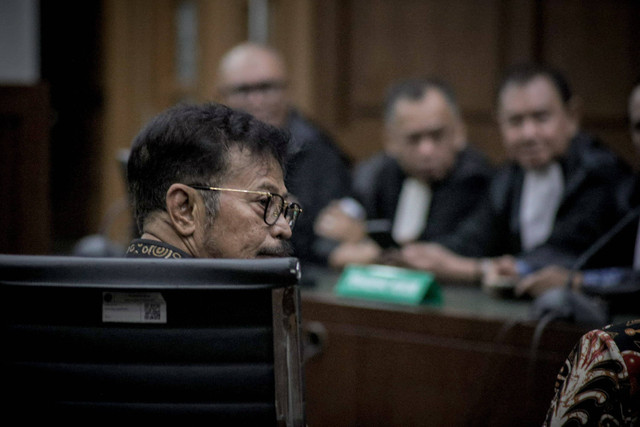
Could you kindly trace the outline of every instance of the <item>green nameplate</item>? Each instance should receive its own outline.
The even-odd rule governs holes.
[[[424,302],[435,303],[441,303],[442,299],[440,289],[434,280],[434,276],[430,273],[382,265],[350,265],[345,268],[339,279],[335,289],[337,295],[348,297],[373,299],[391,302],[417,305]]]

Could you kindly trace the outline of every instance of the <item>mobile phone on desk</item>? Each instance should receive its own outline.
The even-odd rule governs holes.
[[[397,242],[393,239],[391,231],[392,225],[390,220],[384,219],[375,219],[366,221],[366,227],[368,236],[382,248],[398,248],[399,246]]]

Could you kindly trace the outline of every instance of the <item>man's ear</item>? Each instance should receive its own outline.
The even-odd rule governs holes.
[[[578,132],[579,129],[583,111],[583,103],[581,98],[575,95],[567,102],[566,107],[567,114],[570,120],[571,131],[572,135]]]
[[[467,135],[467,128],[465,122],[462,121],[462,119],[458,119],[458,121],[455,125],[455,130],[456,134],[455,139],[455,147],[458,151],[462,151],[466,147],[468,138]]]
[[[175,183],[171,185],[166,194],[166,208],[173,226],[177,233],[183,236],[190,236],[195,232],[196,226],[195,214],[196,206],[196,190],[183,184]]]

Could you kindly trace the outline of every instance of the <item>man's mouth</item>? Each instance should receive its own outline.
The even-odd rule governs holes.
[[[273,247],[262,248],[257,255],[256,258],[262,258],[285,257],[289,257],[293,256],[294,250],[293,252],[293,247],[289,241],[283,241],[279,246]]]

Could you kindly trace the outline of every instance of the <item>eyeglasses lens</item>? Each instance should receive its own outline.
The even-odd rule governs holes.
[[[272,194],[266,207],[265,218],[267,224],[272,225],[276,223],[280,215],[284,213],[285,218],[288,223],[290,228],[293,229],[301,211],[300,207],[297,203],[292,203],[285,207],[285,201],[283,197],[276,194]]]
[[[275,194],[272,194],[268,201],[266,208],[265,215],[265,219],[268,225],[272,225],[276,223],[282,211],[284,203],[284,199],[280,196]]]
[[[292,203],[286,208],[285,217],[288,222],[291,229],[293,229],[300,213],[300,209],[298,205],[294,203]]]

